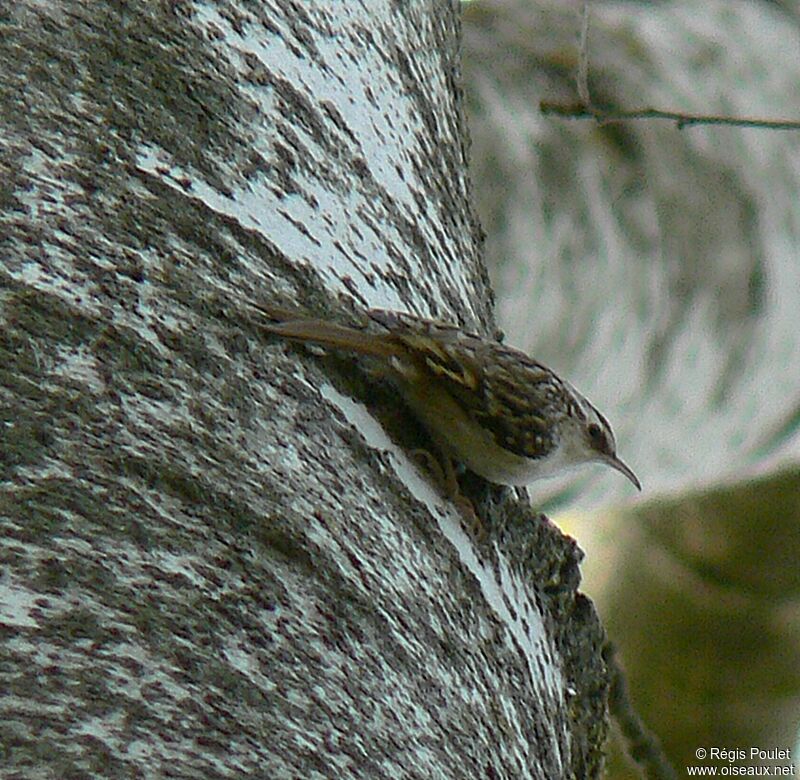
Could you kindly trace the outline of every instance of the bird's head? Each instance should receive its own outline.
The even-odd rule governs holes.
[[[640,481],[630,467],[625,464],[617,455],[615,438],[612,430],[608,422],[595,408],[590,405],[587,411],[586,420],[582,422],[582,431],[587,452],[587,459],[603,463],[620,472],[630,480],[640,492],[642,488]]]
[[[574,463],[589,462],[600,462],[620,472],[630,480],[637,489],[641,491],[641,483],[632,470],[617,456],[615,438],[610,425],[603,415],[587,400],[575,392],[573,398],[574,403],[562,429],[562,446],[566,451],[568,459]]]

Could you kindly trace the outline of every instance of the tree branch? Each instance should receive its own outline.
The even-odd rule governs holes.
[[[588,85],[588,38],[590,22],[590,8],[589,4],[590,0],[584,0],[582,10],[580,35],[579,44],[579,62],[577,76],[576,78],[578,94],[581,100],[584,105],[591,105],[590,95]]]
[[[678,129],[693,125],[720,125],[777,130],[800,130],[800,120],[776,119],[766,119],[754,117],[736,117],[721,115],[707,115],[668,111],[649,107],[623,110],[602,109],[580,103],[569,104],[541,101],[539,105],[541,112],[546,115],[553,115],[571,119],[594,119],[600,123],[622,122],[628,120],[650,119],[674,121]]]
[[[611,681],[611,687],[609,695],[609,709],[620,730],[625,741],[626,752],[639,769],[644,780],[677,780],[677,775],[666,756],[657,736],[650,731],[634,707],[630,697],[626,677],[617,657],[613,643],[607,641],[603,649],[603,657],[606,663]]]

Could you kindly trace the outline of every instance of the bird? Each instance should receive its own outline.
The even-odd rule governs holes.
[[[260,324],[269,333],[296,342],[305,342],[371,359],[395,383],[401,395],[443,454],[489,482],[517,487],[583,464],[597,462],[619,471],[641,492],[642,486],[634,472],[617,455],[615,436],[608,421],[588,399],[551,369],[521,351],[496,340],[467,332],[454,324],[423,318],[411,313],[378,309],[367,310],[365,324],[350,326],[281,309],[255,304],[255,308],[271,321]]]

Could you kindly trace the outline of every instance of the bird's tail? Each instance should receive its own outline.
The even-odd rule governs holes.
[[[369,356],[388,358],[399,354],[402,350],[401,346],[382,334],[374,334],[358,328],[344,326],[323,320],[303,317],[294,312],[281,309],[265,307],[257,304],[253,307],[264,315],[270,318],[270,322],[259,322],[259,327],[268,332],[294,341],[314,343],[326,347],[350,351]]]

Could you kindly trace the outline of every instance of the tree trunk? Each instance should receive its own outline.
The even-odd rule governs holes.
[[[459,77],[459,8],[445,3],[252,3],[240,2],[7,3],[2,6],[2,216],[2,505],[0,759],[11,776],[358,778],[596,777],[602,766],[607,680],[600,656],[602,633],[591,604],[576,592],[580,551],[516,494],[464,479],[487,532],[479,541],[407,456],[407,448],[426,441],[391,392],[347,359],[318,357],[264,336],[247,314],[250,298],[344,318],[366,305],[415,310],[488,331],[492,300],[480,256],[480,234],[471,206]]]

